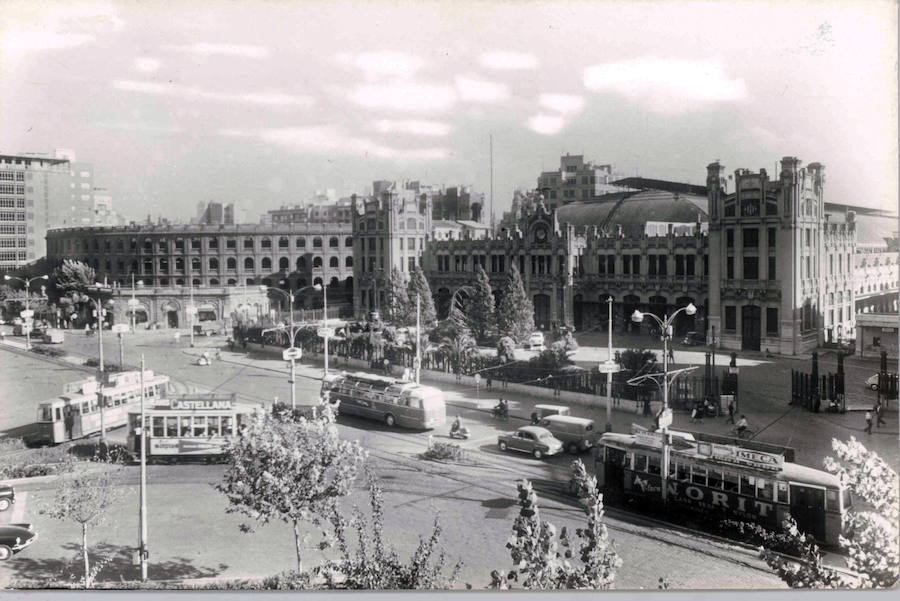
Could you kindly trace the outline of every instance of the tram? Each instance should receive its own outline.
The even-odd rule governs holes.
[[[125,425],[129,411],[140,404],[141,373],[137,371],[108,373],[106,384],[101,384],[95,377],[65,384],[62,395],[39,404],[38,409],[36,433],[26,438],[29,444],[57,444],[99,433],[101,428],[100,405],[101,397],[104,404],[103,421],[107,430]],[[144,370],[144,400],[153,400],[165,396],[169,380],[167,376]]]
[[[359,372],[351,373],[332,374],[323,379],[322,390],[323,396],[327,393],[331,402],[339,401],[341,414],[349,414],[380,421],[391,427],[397,425],[412,429],[431,429],[443,425],[446,420],[446,407],[443,392],[436,388],[403,381],[391,378]]]
[[[827,472],[786,461],[782,455],[731,445],[696,440],[688,433],[669,431],[671,438],[667,496],[669,501],[689,512],[698,513],[705,519],[727,518],[756,523],[771,531],[781,531],[784,520],[789,516],[795,520],[800,530],[822,543],[838,546],[844,515],[851,507],[851,496],[838,477]],[[650,507],[659,507],[662,491],[661,467],[662,433],[637,432],[632,434],[604,433],[593,451],[598,485],[610,496]]]
[[[172,398],[158,399],[144,408],[146,429],[140,429],[141,415],[139,408],[128,413],[127,449],[135,458],[140,456],[141,436],[145,433],[147,437],[145,451],[149,462],[165,461],[169,463],[179,459],[224,460],[226,443],[239,433],[243,420],[254,410],[254,406],[237,403],[236,394],[200,394],[180,395]]]

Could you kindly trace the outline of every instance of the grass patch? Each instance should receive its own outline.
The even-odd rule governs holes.
[[[73,470],[76,459],[63,447],[45,447],[43,448],[28,449],[23,452],[7,457],[0,456],[0,479],[14,479],[68,473]]]

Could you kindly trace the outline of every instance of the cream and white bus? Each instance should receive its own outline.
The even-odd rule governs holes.
[[[437,388],[360,372],[329,375],[323,380],[322,393],[328,392],[330,402],[340,401],[340,413],[353,415],[381,421],[391,428],[395,425],[413,429],[432,429],[443,425],[446,420],[446,406],[443,392]]]

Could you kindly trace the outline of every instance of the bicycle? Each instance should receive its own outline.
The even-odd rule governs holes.
[[[755,435],[756,431],[749,428],[745,428],[741,429],[734,427],[730,431],[733,435],[739,439],[743,439],[746,438],[747,440],[751,439]]]

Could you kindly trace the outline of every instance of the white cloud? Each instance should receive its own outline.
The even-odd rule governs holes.
[[[185,46],[169,45],[163,47],[164,49],[178,52],[182,52],[206,56],[217,55],[232,56],[245,58],[264,59],[270,56],[269,49],[263,46],[253,45],[210,43],[200,42]]]
[[[307,126],[303,127],[275,128],[253,130],[231,129],[220,129],[218,134],[228,137],[246,137],[255,138],[267,143],[279,145],[301,154],[352,156],[396,160],[420,160],[425,161],[446,159],[449,154],[448,150],[442,147],[424,148],[395,148],[379,144],[369,139],[348,135],[334,126]]]
[[[492,51],[480,55],[479,62],[482,66],[489,69],[504,70],[525,70],[538,68],[538,59],[533,54],[510,51]]]
[[[407,134],[435,137],[442,137],[448,135],[451,130],[451,126],[445,123],[433,121],[417,120],[378,120],[373,125],[374,129],[381,133],[386,133],[390,134],[394,133]]]
[[[600,92],[610,91],[647,104],[651,109],[665,113],[685,112],[708,103],[735,101],[744,98],[747,92],[744,79],[731,79],[724,73],[721,63],[711,60],[660,59],[652,56],[613,63],[599,64],[585,69],[583,78],[586,88]]]
[[[134,92],[182,98],[189,100],[210,100],[261,105],[265,106],[298,107],[308,108],[315,103],[314,99],[308,96],[287,94],[276,91],[267,91],[240,93],[216,92],[205,91],[198,87],[184,86],[173,84],[127,80],[115,80],[111,85],[116,89]]]
[[[450,109],[457,101],[456,94],[452,88],[445,86],[426,84],[394,84],[390,85],[365,85],[357,87],[350,95],[350,100],[358,105],[369,108],[416,112],[423,113],[442,112]]]
[[[179,126],[161,126],[138,122],[101,122],[94,125],[105,129],[109,129],[129,131],[136,131],[152,133],[180,133],[184,130]]]
[[[501,102],[509,98],[509,92],[508,87],[504,84],[463,76],[456,76],[455,81],[456,87],[461,99],[466,102],[493,103]]]
[[[87,34],[63,33],[36,29],[24,31],[9,31],[3,34],[3,40],[2,44],[3,54],[8,55],[24,54],[33,51],[68,49],[82,45],[93,40],[95,36]]]
[[[578,95],[558,94],[547,93],[539,96],[538,102],[541,107],[566,115],[576,114],[582,110],[584,106],[584,98]]]
[[[161,64],[159,60],[151,57],[136,57],[133,64],[135,69],[141,72],[150,73],[154,72],[159,69]]]
[[[565,119],[557,115],[539,114],[533,116],[528,119],[527,124],[528,128],[537,133],[544,135],[552,135],[558,133],[565,125]]]
[[[382,51],[365,52],[356,54],[348,53],[339,53],[336,58],[338,62],[344,65],[355,67],[363,71],[368,80],[386,76],[395,76],[406,77],[412,75],[423,66],[424,62],[421,58],[407,53],[387,50],[389,51]]]

